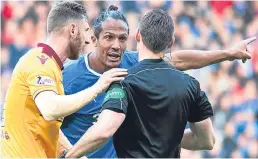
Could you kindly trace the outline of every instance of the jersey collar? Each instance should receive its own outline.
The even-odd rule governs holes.
[[[63,70],[63,63],[60,59],[56,53],[49,45],[42,43],[38,43],[38,45],[36,46],[44,48],[42,49],[42,53],[46,54],[47,55],[52,58],[53,57],[57,63],[61,70]]]
[[[165,61],[161,58],[156,58],[158,59],[145,59],[139,62],[139,63],[144,64],[150,64],[161,63]]]
[[[95,71],[90,67],[89,62],[89,57],[90,53],[89,53],[84,56],[84,57],[86,68],[93,74],[97,76],[100,76],[103,75]]]

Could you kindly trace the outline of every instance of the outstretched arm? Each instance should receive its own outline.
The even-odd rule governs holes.
[[[100,93],[105,91],[109,86],[112,82],[119,81],[125,78],[121,76],[123,76],[127,74],[127,69],[114,68],[110,70],[105,72],[93,86],[74,94],[68,95],[57,95],[55,92],[46,90],[39,93],[35,98],[35,102],[37,106],[44,118],[44,119],[49,121],[56,120],[60,118],[65,117],[75,112],[81,108],[92,100]]]
[[[251,38],[241,41],[232,47],[232,48],[224,50],[209,51],[193,50],[186,50],[178,51],[166,54],[166,56],[165,60],[178,69],[181,70],[197,69],[216,63],[229,60],[231,61],[236,59],[240,59],[244,62],[248,59],[252,58],[251,57],[247,49],[247,45],[256,40],[256,36]]]

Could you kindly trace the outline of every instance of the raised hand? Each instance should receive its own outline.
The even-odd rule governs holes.
[[[110,85],[113,82],[119,81],[123,80],[125,75],[127,75],[127,69],[118,68],[114,68],[110,70],[103,73],[102,75],[96,83],[96,84],[99,89],[98,88],[98,93],[102,93],[102,92],[106,91],[106,90]]]
[[[241,41],[236,44],[231,48],[229,49],[229,53],[230,55],[229,60],[232,61],[236,59],[241,59],[244,64],[248,58],[249,60],[251,57],[249,52],[247,48],[248,44],[249,44],[256,40],[256,37],[254,37],[244,40]]]

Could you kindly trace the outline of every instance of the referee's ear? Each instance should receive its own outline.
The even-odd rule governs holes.
[[[173,36],[168,46],[168,48],[171,48],[174,43],[175,39],[175,37]]]
[[[138,28],[136,35],[136,37],[135,38],[137,43],[139,43],[141,40],[141,35],[139,30]]]

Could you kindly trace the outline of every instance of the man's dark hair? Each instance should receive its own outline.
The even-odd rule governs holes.
[[[59,29],[63,27],[71,20],[80,20],[87,19],[87,13],[86,8],[82,5],[78,3],[74,2],[67,1],[63,2],[63,1],[61,2],[57,2],[51,9],[48,16],[47,21],[47,32],[48,34],[52,32],[58,31]]]
[[[139,30],[141,34],[144,45],[150,50],[155,53],[158,53],[167,49],[167,48],[171,41],[173,37],[174,31],[174,26],[172,18],[164,11],[159,9],[160,10],[154,10],[145,15],[140,22]]]
[[[128,22],[125,16],[119,11],[118,12],[118,7],[117,7],[113,5],[111,5],[108,9],[101,13],[94,22],[94,35],[98,38],[99,38],[99,34],[102,30],[102,23],[108,19],[109,18],[115,19],[117,20],[121,20],[127,24],[128,28],[128,35],[129,33],[129,27]]]

